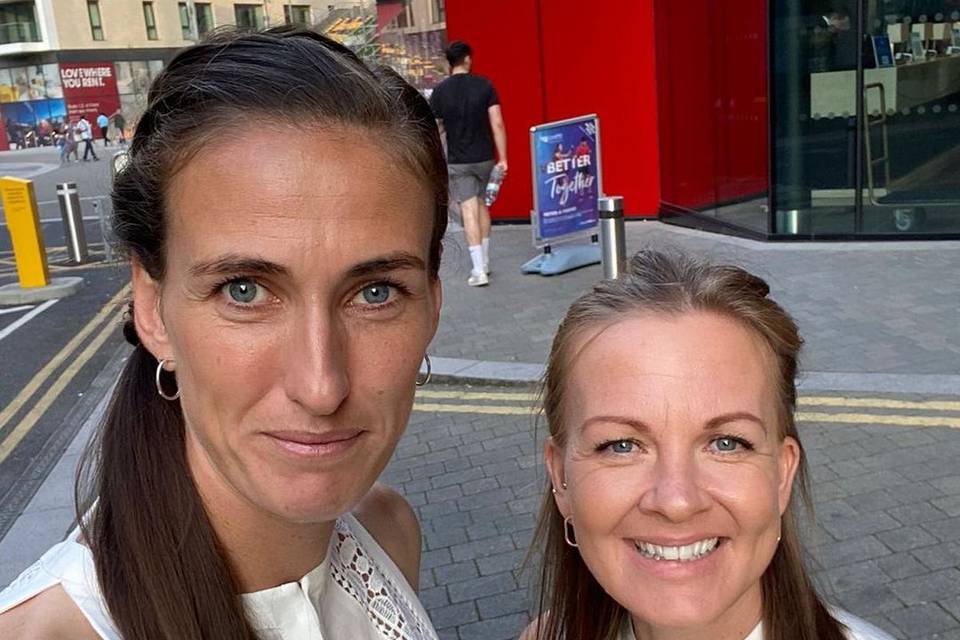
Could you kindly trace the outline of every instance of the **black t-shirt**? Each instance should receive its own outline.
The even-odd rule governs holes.
[[[490,161],[494,159],[494,144],[488,116],[488,108],[499,103],[499,98],[491,82],[484,77],[465,73],[458,73],[450,76],[440,83],[431,94],[430,103],[436,118],[442,121],[446,133],[448,149],[448,163],[461,164]]]

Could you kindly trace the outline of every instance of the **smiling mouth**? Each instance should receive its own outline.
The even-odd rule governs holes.
[[[713,553],[720,544],[720,538],[715,537],[698,541],[688,545],[674,546],[657,545],[640,540],[633,541],[636,550],[646,558],[658,561],[693,562],[704,558]]]

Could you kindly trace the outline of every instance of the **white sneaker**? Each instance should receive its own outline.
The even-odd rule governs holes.
[[[485,286],[489,284],[489,279],[485,273],[477,274],[470,273],[472,274],[469,277],[467,282],[468,286],[474,287],[478,287]]]
[[[489,263],[484,265],[484,270],[486,275],[488,276],[491,274],[491,270],[489,264]]]

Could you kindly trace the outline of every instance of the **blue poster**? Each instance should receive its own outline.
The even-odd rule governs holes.
[[[598,118],[594,115],[536,126],[531,129],[534,188],[534,204],[533,219],[537,244],[584,232],[596,226],[598,221],[597,205],[601,190],[601,180]]]

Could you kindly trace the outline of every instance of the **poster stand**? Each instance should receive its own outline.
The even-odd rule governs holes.
[[[548,244],[543,247],[543,252],[539,255],[525,263],[521,268],[521,272],[525,274],[532,274],[536,273],[546,276],[555,275],[601,262],[601,249],[596,239],[598,237],[593,235],[591,244],[572,244],[553,247]]]
[[[542,250],[540,254],[522,265],[521,272],[525,274],[555,275],[601,262],[601,248],[598,242],[598,200],[602,193],[601,176],[599,123],[596,113],[584,116],[533,126],[530,130],[534,201],[531,217],[534,246]],[[581,242],[587,235],[590,239],[589,243]]]

